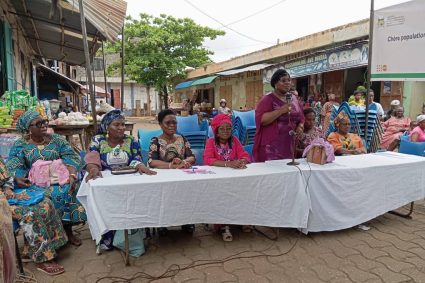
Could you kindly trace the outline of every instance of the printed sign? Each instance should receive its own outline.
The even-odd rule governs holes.
[[[266,69],[263,76],[263,83],[270,83],[271,75],[278,69],[283,68],[289,72],[290,76],[294,78],[299,77],[336,70],[350,68],[367,65],[368,63],[368,44],[364,42],[348,46],[330,50],[322,53],[311,55],[306,57],[283,63],[275,65]]]
[[[425,81],[425,58],[424,54],[425,46],[425,23],[424,19],[425,11],[425,1],[421,0],[412,1],[392,6],[378,10],[374,12],[373,43],[372,45],[371,80],[376,81],[403,81],[407,80],[414,81]]]

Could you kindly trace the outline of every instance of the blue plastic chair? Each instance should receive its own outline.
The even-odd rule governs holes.
[[[409,137],[407,136],[401,136],[401,139],[399,151],[401,153],[420,156],[425,156],[425,142],[410,142],[408,139]],[[406,138],[407,137],[407,141]]]
[[[139,129],[138,132],[138,137],[141,148],[141,150],[149,150],[149,148],[150,142],[152,138],[158,136],[162,134],[162,130],[161,129],[155,130],[151,130]]]
[[[233,115],[240,118],[243,126],[246,127],[254,127],[256,126],[255,121],[255,110],[245,112],[233,111]]]
[[[197,131],[195,132],[185,132],[181,133],[188,141],[190,144],[192,148],[204,148],[205,146],[206,141],[207,137],[207,131]]]
[[[147,165],[148,161],[148,155],[149,151],[148,150],[144,150],[142,149],[141,151],[143,163],[147,166],[148,164]]]
[[[209,126],[208,129],[208,137],[210,138],[214,137],[214,134],[211,126]]]
[[[181,134],[185,132],[191,132],[200,131],[201,129],[198,120],[198,115],[194,114],[196,115],[184,116],[178,116],[176,117],[177,121],[177,133]]]
[[[204,165],[203,155],[204,153],[204,149],[202,148],[194,148],[193,147],[192,152],[195,156],[196,160],[195,165],[201,166]]]
[[[245,145],[244,147],[245,151],[250,155],[251,162],[253,160],[252,153],[253,148],[253,144],[248,144],[250,145]]]

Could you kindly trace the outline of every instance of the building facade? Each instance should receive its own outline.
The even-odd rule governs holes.
[[[316,94],[326,95],[328,93],[334,93],[339,101],[347,100],[358,85],[365,85],[367,78],[369,19],[356,22],[337,27],[234,58],[223,62],[210,64],[188,73],[188,80],[195,81],[210,76],[217,76],[210,85],[190,85],[181,89],[176,89],[177,94],[198,92],[200,89],[209,88],[214,90],[214,104],[217,108],[220,99],[225,98],[233,109],[253,109],[260,98],[266,93],[271,92],[270,79],[274,71],[279,68],[285,68],[291,75],[294,85],[300,94],[305,100]],[[373,82],[371,86],[375,93],[375,100],[381,103],[385,109],[389,109],[390,102],[395,99],[401,100],[405,108],[405,113],[413,118],[421,111],[422,105],[425,100],[425,82],[382,81],[380,82]],[[258,64],[266,64],[259,70]]]
[[[35,58],[33,49],[25,37],[25,34],[22,28],[19,24],[17,16],[9,12],[10,8],[7,2],[3,1],[0,1],[0,96],[7,90],[17,90],[26,89],[31,91],[34,96],[36,89],[34,84],[35,72],[33,62]]]
[[[158,93],[154,88],[149,88],[144,85],[125,78],[124,83],[124,103],[123,108],[127,115],[136,115],[139,108],[142,115],[150,115],[159,111],[160,107]],[[118,72],[111,75],[107,75],[106,80],[106,90],[105,87],[105,82],[103,61],[103,57],[94,57],[93,69],[95,85],[105,90],[107,95],[97,97],[98,100],[105,99],[113,106],[120,109],[121,91],[121,74]],[[85,85],[87,80],[85,67],[77,67],[75,72],[76,74],[75,80]],[[107,69],[110,65],[121,61],[120,54],[105,54],[105,65]],[[148,91],[149,93],[149,100],[148,97]]]

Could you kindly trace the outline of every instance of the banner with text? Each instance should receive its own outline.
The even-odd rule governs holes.
[[[425,81],[425,22],[424,18],[425,12],[425,1],[421,0],[415,0],[374,11],[374,18],[371,71],[371,80],[376,81]]]
[[[283,68],[288,71],[291,77],[295,78],[320,73],[342,69],[346,69],[356,67],[368,65],[368,43],[360,42],[355,44],[334,49],[311,55],[291,61],[279,64],[277,64],[265,69],[263,73],[263,83],[270,83],[271,77],[276,70]]]

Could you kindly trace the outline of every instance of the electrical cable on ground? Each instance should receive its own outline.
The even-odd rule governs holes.
[[[194,261],[190,264],[183,266],[176,264],[171,265],[167,268],[165,272],[159,276],[154,276],[144,272],[139,272],[135,273],[132,277],[128,278],[121,277],[107,276],[98,279],[95,283],[105,282],[105,280],[111,280],[107,282],[120,283],[128,283],[132,282],[137,279],[146,279],[150,282],[157,280],[176,276],[180,272],[197,267],[209,265],[223,264],[230,261],[238,259],[246,259],[264,257],[271,258],[280,257],[289,254],[296,246],[300,238],[301,233],[298,233],[298,235],[294,242],[287,251],[277,254],[268,254],[264,252],[267,251],[276,245],[273,243],[265,249],[256,251],[254,250],[248,250],[237,253],[229,256],[222,259],[214,260],[198,260]],[[246,253],[259,253],[255,255],[242,255]]]

